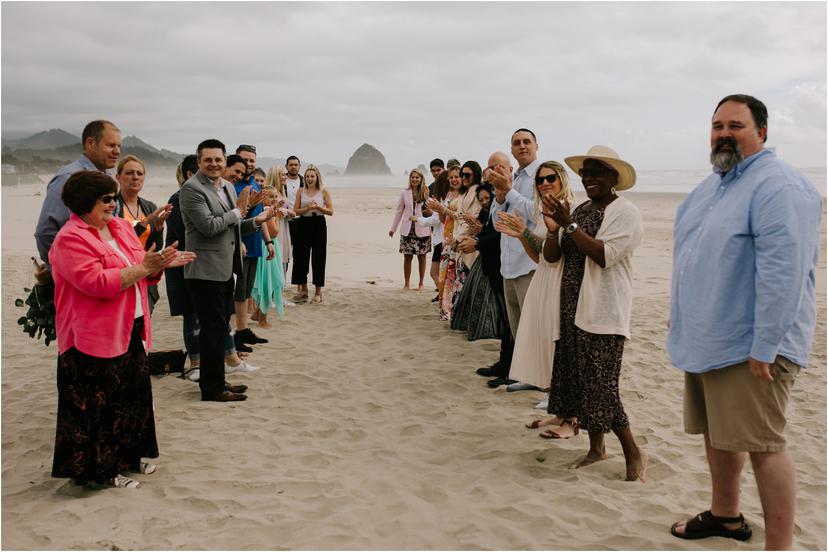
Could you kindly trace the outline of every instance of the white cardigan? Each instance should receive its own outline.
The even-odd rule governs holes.
[[[643,236],[643,227],[640,212],[634,204],[622,197],[619,197],[606,207],[603,221],[594,239],[603,241],[604,245],[605,265],[604,269],[587,256],[585,263],[585,271],[578,299],[575,321],[576,326],[585,331],[596,334],[612,334],[630,337],[630,320],[632,304],[632,257],[634,249],[639,245]]]

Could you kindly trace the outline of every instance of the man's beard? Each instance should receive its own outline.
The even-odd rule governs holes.
[[[739,163],[744,160],[744,156],[739,146],[733,138],[727,137],[718,139],[712,150],[710,156],[710,161],[715,168],[724,173],[728,172]],[[729,149],[724,149],[724,146],[729,146]]]

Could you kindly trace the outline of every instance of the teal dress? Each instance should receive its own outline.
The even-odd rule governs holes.
[[[260,258],[258,265],[251,296],[263,313],[267,314],[274,307],[280,319],[284,319],[284,307],[282,293],[285,283],[285,277],[280,245],[277,238],[273,238],[275,254],[273,259],[267,260],[266,255]],[[263,246],[263,251],[267,249]]]

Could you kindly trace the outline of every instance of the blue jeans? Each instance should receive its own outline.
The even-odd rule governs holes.
[[[192,361],[199,361],[199,343],[198,339],[200,328],[198,318],[196,313],[188,313],[183,316],[183,335],[185,350]],[[236,353],[235,344],[231,332],[231,327],[228,322],[224,338],[225,350],[225,356]]]

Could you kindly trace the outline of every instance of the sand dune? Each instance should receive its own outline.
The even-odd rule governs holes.
[[[171,376],[153,379],[160,452],[159,469],[139,490],[90,491],[50,476],[55,426],[55,349],[26,337],[14,322],[22,314],[12,303],[31,282],[28,255],[33,249],[31,215],[3,210],[2,321],[2,548],[20,549],[761,549],[764,537],[761,510],[750,467],[743,476],[743,511],[755,532],[747,544],[720,538],[684,542],[669,535],[670,523],[707,508],[710,494],[701,438],[682,433],[682,374],[670,366],[664,350],[668,304],[672,217],[679,198],[672,196],[630,195],[645,214],[646,237],[637,254],[632,339],[626,346],[621,390],[635,436],[651,458],[646,484],[624,482],[624,459],[617,441],[608,435],[609,460],[578,470],[567,469],[588,448],[586,435],[559,442],[544,441],[522,424],[542,412],[533,408],[543,393],[491,391],[473,370],[495,360],[497,341],[470,342],[438,320],[431,292],[402,292],[398,240],[386,237],[397,190],[339,190],[336,216],[330,221],[327,305],[288,307],[285,322],[274,318],[273,330],[255,330],[270,339],[250,356],[259,371],[227,378],[250,386],[248,402],[231,404],[200,403],[197,385]],[[811,366],[799,378],[793,391],[788,440],[797,463],[798,487],[795,546],[804,550],[826,548],[826,375],[825,256],[823,251],[818,289],[820,306]],[[170,319],[165,298],[152,316],[157,349],[180,347],[180,319]],[[41,201],[18,190],[20,204],[33,208]]]

